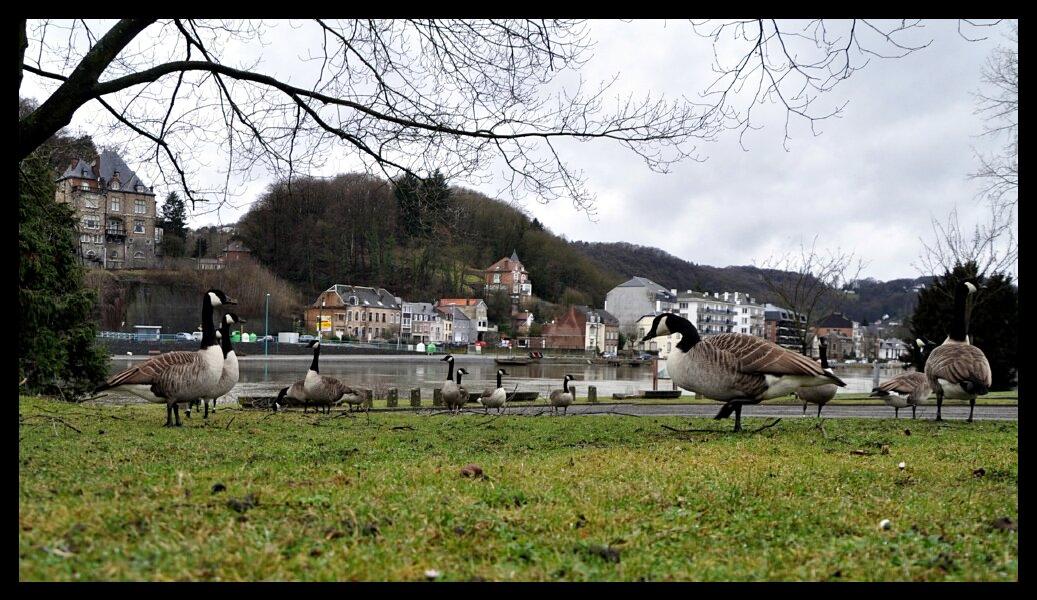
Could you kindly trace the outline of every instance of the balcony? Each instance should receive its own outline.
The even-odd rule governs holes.
[[[106,228],[105,233],[107,241],[123,243],[127,236],[126,228],[113,226],[110,223]]]

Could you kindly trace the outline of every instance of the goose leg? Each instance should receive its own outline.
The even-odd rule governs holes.
[[[818,411],[817,415],[819,419],[821,417],[821,413],[823,406],[824,405],[820,404],[818,406]]]
[[[935,421],[942,421],[942,417],[941,412],[943,397],[942,388],[938,387],[937,396],[937,413]]]
[[[203,400],[204,406],[204,412],[203,419],[207,419],[209,415],[209,404],[207,399]],[[215,406],[215,400],[214,402],[214,408]]]
[[[967,422],[972,423],[973,421],[973,415],[975,403],[975,397],[974,397],[970,399],[970,411],[969,416],[967,420]]]
[[[899,419],[899,407],[894,407],[895,409],[895,418],[898,419]]]
[[[912,419],[915,419],[916,417],[916,406],[914,405],[912,405]]]
[[[805,401],[803,404],[803,412],[804,416],[806,414],[807,404]]]
[[[192,401],[185,404],[185,410],[186,418],[190,418],[192,406],[196,401]],[[177,413],[178,415],[178,410]]]
[[[179,414],[179,404],[173,403],[173,412],[175,419],[175,425],[178,427],[182,426]]]
[[[734,431],[739,432],[741,431],[740,416],[742,405],[743,404],[739,403],[734,406],[735,416],[736,417]]]
[[[164,427],[172,427],[173,425],[172,418],[173,404],[167,403],[167,420]]]

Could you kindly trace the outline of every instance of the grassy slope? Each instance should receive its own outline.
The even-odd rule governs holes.
[[[163,429],[164,410],[161,406],[94,407],[21,397],[19,574],[21,579],[274,580],[421,579],[426,569],[438,569],[443,579],[611,580],[670,579],[1016,580],[1017,534],[990,526],[1000,516],[1017,520],[1017,426],[1013,423],[911,422],[908,436],[903,421],[829,420],[818,430],[814,420],[789,420],[756,434],[675,434],[659,426],[730,428],[707,420],[617,417],[454,417],[375,412],[355,419],[223,409],[207,427],[198,418],[182,429]],[[226,504],[251,492],[259,495],[259,505],[241,515]],[[482,466],[489,478],[462,478],[459,470],[470,461]],[[877,527],[883,517],[893,521],[888,532]],[[217,481],[228,491],[209,493]],[[747,418],[748,429],[763,422]],[[49,417],[63,419],[80,433]]]

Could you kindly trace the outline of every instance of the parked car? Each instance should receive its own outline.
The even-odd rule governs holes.
[[[178,341],[194,341],[195,339],[193,333],[189,332],[180,332],[182,333],[177,333],[175,339]]]
[[[267,341],[272,342],[276,341],[276,337],[272,335],[267,335],[265,336],[261,336],[257,337],[255,341],[260,342],[262,342]]]
[[[308,343],[318,338],[312,335],[301,335],[298,340],[299,343]]]

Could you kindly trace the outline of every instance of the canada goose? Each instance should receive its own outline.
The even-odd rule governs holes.
[[[563,407],[563,414],[567,414],[567,407],[573,403],[573,394],[569,389],[569,381],[574,379],[573,375],[567,373],[563,379],[563,389],[552,390],[550,394],[549,400],[556,414],[559,406]]]
[[[506,402],[507,395],[502,383],[502,376],[508,373],[503,369],[497,369],[497,385],[495,389],[487,389],[481,394],[480,401],[486,410],[491,407],[496,408],[498,413],[501,412]]]
[[[804,403],[804,414],[807,403],[818,404],[818,418],[820,418],[823,406],[835,396],[838,386],[834,383],[827,383],[822,385],[801,387],[794,391],[793,394],[796,398]],[[823,338],[819,338],[819,350],[821,366],[826,373],[832,373],[827,360],[827,340]]]
[[[841,387],[846,385],[841,379],[809,358],[763,339],[741,333],[723,333],[702,340],[692,322],[675,314],[665,313],[655,317],[651,330],[641,341],[672,333],[681,333],[682,338],[668,357],[667,369],[673,381],[680,387],[725,403],[714,419],[723,419],[735,413],[735,431],[740,431],[740,413],[743,405],[759,403],[764,400],[787,395],[798,388],[833,383]]]
[[[916,411],[917,405],[928,397],[932,390],[927,378],[923,372],[911,371],[894,377],[873,388],[869,397],[881,397],[887,405],[895,408],[895,418],[899,418],[899,408],[911,406],[912,410],[912,419],[916,418]],[[923,358],[932,350],[922,339],[915,339]]]
[[[247,322],[231,311],[224,314],[223,321],[219,332],[221,349],[224,357],[223,371],[219,382],[214,390],[211,397],[213,406],[211,411],[215,412],[217,399],[231,391],[238,381],[239,377],[239,367],[237,358],[231,342],[231,325]],[[208,419],[209,411],[208,396],[200,400],[196,400],[188,405],[186,412],[188,419],[191,414],[191,405],[197,407],[199,402],[204,403],[204,419]]]
[[[976,286],[970,282],[962,282],[956,286],[954,315],[947,339],[932,351],[926,362],[924,371],[930,386],[937,396],[937,421],[942,421],[941,408],[944,397],[955,399],[968,399],[970,403],[970,411],[967,422],[972,422],[976,395],[986,395],[992,383],[992,374],[988,361],[981,350],[971,345],[967,333],[967,300],[976,290]]]
[[[442,393],[443,400],[447,407],[453,412],[460,413],[464,405],[468,402],[469,394],[468,390],[461,384],[462,376],[469,374],[467,370],[463,368],[459,368],[456,372],[456,385],[452,386],[449,389],[445,383]]]
[[[304,404],[306,403],[306,397],[304,389],[304,381],[300,380],[287,387],[281,389],[275,401],[272,406],[273,411],[277,412],[281,406]]]
[[[330,413],[331,407],[340,403],[344,395],[354,396],[354,400],[360,396],[357,390],[343,383],[336,378],[320,375],[319,368],[320,340],[313,340],[308,345],[314,349],[313,359],[304,379],[304,392],[306,397],[304,411],[305,413],[310,403],[325,409],[325,412]]]
[[[167,403],[167,427],[173,426],[174,414],[176,427],[182,425],[179,416],[179,404],[205,397],[216,387],[223,372],[223,352],[217,340],[217,332],[213,323],[213,307],[237,303],[218,289],[211,289],[203,295],[202,316],[203,335],[200,350],[194,352],[186,351],[176,351],[158,355],[137,366],[125,370],[109,378],[97,391],[120,388],[155,403]]]
[[[445,403],[452,412],[453,408],[451,401],[456,398],[459,393],[458,389],[458,385],[454,380],[454,358],[451,354],[447,354],[440,360],[448,363],[448,373],[441,392]],[[448,395],[451,400],[447,400]]]

